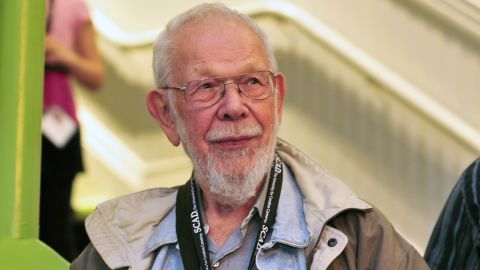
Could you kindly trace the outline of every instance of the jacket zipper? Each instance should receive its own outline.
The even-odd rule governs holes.
[[[338,216],[343,213],[350,210],[362,210],[358,208],[345,208],[331,217],[329,218],[325,221],[323,226],[318,237],[312,250],[307,260],[307,269],[311,269],[311,266],[313,262],[313,257],[317,250],[319,249],[321,237],[323,233],[324,226],[326,226],[330,221]]]

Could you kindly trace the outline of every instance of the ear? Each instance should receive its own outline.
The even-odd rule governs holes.
[[[175,127],[175,123],[168,100],[167,93],[160,89],[151,90],[147,95],[146,103],[149,111],[152,116],[156,121],[162,129],[170,141],[174,146],[178,146],[180,143],[180,139]]]
[[[281,122],[282,116],[282,112],[283,104],[286,93],[287,88],[286,85],[285,77],[283,73],[279,73],[277,74],[276,83],[276,89],[277,93],[275,98],[277,98],[277,112],[279,121]]]

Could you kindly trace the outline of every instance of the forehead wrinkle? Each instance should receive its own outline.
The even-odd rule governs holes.
[[[266,68],[257,64],[256,63],[256,58],[252,57],[245,57],[245,59],[240,59],[236,58],[234,62],[240,61],[243,62],[241,65],[235,68],[235,72],[226,72],[223,64],[219,64],[219,67],[216,67],[216,64],[206,64],[207,61],[201,62],[197,64],[193,65],[192,73],[195,78],[222,77],[228,77],[248,73],[262,69]]]
[[[214,77],[235,75],[239,73],[237,70],[234,75],[225,70],[225,65],[230,66],[234,69],[240,69],[242,74],[259,68],[268,69],[268,58],[263,44],[253,31],[244,25],[227,18],[210,18],[201,20],[189,21],[178,34],[175,41],[178,45],[175,60],[175,73],[180,74],[190,74],[188,78],[176,78],[179,83],[181,82],[185,83],[200,76],[210,77]],[[259,63],[262,67],[257,67]]]

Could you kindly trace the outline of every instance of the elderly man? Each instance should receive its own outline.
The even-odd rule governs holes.
[[[187,184],[176,188],[160,188],[129,195],[101,204],[87,220],[86,225],[91,242],[71,267],[76,269],[275,269],[428,269],[420,255],[398,234],[381,214],[356,196],[343,184],[294,147],[277,138],[286,88],[284,75],[278,72],[274,56],[266,36],[251,19],[220,4],[202,4],[174,18],[160,35],[155,44],[153,66],[158,89],[151,92],[147,98],[148,109],[173,145],[177,146],[181,143],[193,164],[194,170]]]

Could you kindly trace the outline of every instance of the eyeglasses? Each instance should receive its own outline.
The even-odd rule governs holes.
[[[270,71],[265,70],[229,77],[209,78],[205,79],[193,80],[189,82],[183,87],[169,87],[171,86],[162,87],[163,90],[174,90],[184,92],[185,98],[189,105],[195,108],[203,108],[211,106],[220,100],[225,93],[226,85],[235,83],[239,93],[248,98],[254,100],[263,100],[271,96],[275,90],[277,76]]]

